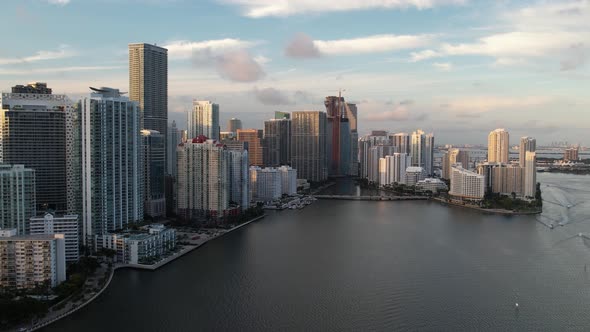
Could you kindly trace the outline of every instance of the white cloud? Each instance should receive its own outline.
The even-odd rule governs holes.
[[[516,97],[494,96],[469,96],[449,102],[445,100],[444,104],[448,105],[448,109],[456,112],[460,115],[465,114],[481,113],[493,111],[515,111],[534,108],[544,105],[552,101],[552,98],[545,96],[532,96]]]
[[[193,58],[196,54],[203,53],[208,53],[212,55],[218,55],[227,51],[250,48],[261,43],[260,41],[248,41],[231,38],[227,38],[223,39],[202,41],[190,41],[184,40],[172,41],[163,46],[168,49],[168,54],[170,59],[186,59]]]
[[[411,62],[416,62],[432,58],[443,56],[442,54],[433,50],[425,50],[417,52],[412,52],[411,55]]]
[[[433,36],[429,35],[395,35],[388,34],[384,35],[376,35],[358,38],[333,40],[315,40],[314,43],[321,54],[330,55],[346,55],[383,52],[402,50],[409,49],[413,49],[425,46],[432,42]]]
[[[37,52],[33,55],[27,56],[20,58],[0,58],[0,65],[5,65],[27,63],[36,62],[40,61],[60,59],[75,56],[76,52],[71,49],[68,45],[60,45],[57,51],[50,51],[42,50]]]
[[[453,65],[450,63],[435,63],[434,62],[433,67],[440,71],[447,71],[447,72],[452,70],[453,69]]]
[[[72,66],[68,67],[40,68],[26,70],[12,69],[0,69],[0,74],[5,75],[14,75],[16,76],[21,75],[42,74],[46,74],[72,72],[100,71],[111,70],[119,70],[127,68],[126,66]]]
[[[50,4],[61,5],[65,5],[69,3],[71,1],[69,0],[45,0]]]
[[[220,0],[221,2],[236,5],[242,9],[245,16],[253,18],[259,18],[272,16],[277,17],[282,17],[300,14],[331,12],[360,10],[379,9],[397,9],[416,8],[422,10],[444,5],[453,5],[464,4],[468,0],[361,0],[258,0]]]

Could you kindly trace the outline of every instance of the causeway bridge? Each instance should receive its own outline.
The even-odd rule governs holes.
[[[428,197],[424,196],[391,196],[375,195],[367,196],[345,195],[313,195],[314,198],[321,199],[344,200],[369,201],[397,201],[420,200],[428,200]]]

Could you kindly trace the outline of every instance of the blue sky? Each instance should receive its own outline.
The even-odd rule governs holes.
[[[513,144],[523,135],[533,135],[542,143],[565,141],[590,145],[590,64],[590,0],[536,1],[417,0],[119,0],[4,0],[1,5],[3,16],[0,25],[4,40],[0,53],[0,89],[7,92],[12,85],[33,81],[46,81],[56,92],[70,94],[74,99],[88,92],[88,86],[110,86],[128,90],[127,44],[134,42],[156,43],[169,49],[169,117],[184,126],[184,113],[193,98],[213,100],[221,105],[222,120],[239,116],[248,127],[258,127],[277,110],[323,109],[323,97],[335,93],[342,88],[346,99],[358,103],[361,135],[372,129],[386,129],[390,131],[411,131],[419,128],[436,133],[437,143],[484,143],[489,131],[499,126],[510,130]]]

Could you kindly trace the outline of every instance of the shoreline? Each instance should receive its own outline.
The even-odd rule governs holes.
[[[237,226],[231,228],[206,240],[202,243],[195,245],[187,245],[180,251],[152,265],[132,264],[115,264],[113,265],[108,279],[100,290],[89,299],[83,303],[75,307],[71,310],[48,320],[37,324],[26,330],[27,331],[35,331],[54,323],[74,313],[88,305],[102,294],[107,289],[114,277],[115,271],[120,269],[129,268],[141,270],[154,271],[161,267],[182,257],[209,242],[258,220],[263,219],[267,214],[263,214]]]
[[[464,208],[474,210],[489,214],[503,215],[507,216],[518,215],[534,215],[541,214],[543,210],[539,211],[515,211],[500,209],[487,209],[467,204],[463,204],[455,203],[451,201],[447,201],[439,198],[432,198],[432,200],[438,202],[443,205]]]

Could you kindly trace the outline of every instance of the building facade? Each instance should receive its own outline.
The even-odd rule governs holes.
[[[187,220],[204,221],[210,219],[215,219],[223,217],[229,209],[230,195],[230,187],[228,153],[224,145],[214,140],[208,139],[202,135],[185,143],[180,144],[177,151],[178,161],[178,179],[177,202],[178,215]]]
[[[519,161],[520,167],[526,167],[526,152],[535,152],[536,150],[536,139],[531,137],[525,136],[526,137],[521,137],[520,141],[519,150]]]
[[[82,101],[81,120],[82,176],[82,218],[83,240],[85,244],[97,234],[105,234],[125,227],[130,223],[143,222],[143,156],[141,148],[140,123],[140,113],[137,103],[121,95],[118,89],[106,88],[91,88],[93,92]]]
[[[504,129],[500,128],[490,132],[488,136],[488,162],[494,162],[509,163],[509,133]]]
[[[97,235],[94,240],[95,247],[99,249],[110,249],[116,251],[116,261],[125,264],[143,264],[150,263],[166,254],[176,247],[176,231],[170,228],[166,228],[160,224],[151,224],[147,233],[118,233],[102,235]]]
[[[228,132],[230,132],[236,135],[238,129],[242,129],[242,123],[240,119],[236,118],[232,118],[228,120],[227,131]]]
[[[418,184],[418,182],[419,182],[425,179],[427,175],[425,169],[422,167],[411,166],[406,169],[406,179],[405,184],[408,186],[414,186]]]
[[[249,206],[250,199],[249,180],[249,161],[248,152],[246,149],[238,150],[232,150],[228,149],[227,154],[228,154],[229,172],[229,180],[230,202],[231,202],[240,206],[242,210],[247,209]]]
[[[292,167],[297,169],[299,178],[305,179],[315,182],[322,182],[328,179],[328,169],[326,147],[326,113],[319,111],[296,111],[292,113],[292,140],[291,138]]]
[[[154,218],[166,216],[165,180],[166,149],[165,142],[163,135],[156,130],[141,130],[143,162],[142,168],[143,176],[143,186],[144,214]]]
[[[281,190],[282,194],[289,195],[289,196],[297,194],[297,170],[292,168],[288,166],[282,166],[278,168],[281,178]]]
[[[50,209],[62,212],[67,211],[67,185],[66,124],[66,119],[69,113],[75,112],[75,104],[65,95],[54,95],[45,83],[39,82],[13,88],[14,93],[2,93],[0,99],[0,163],[24,166],[35,170],[36,182],[36,202],[38,210]]]
[[[252,200],[256,202],[269,202],[282,197],[282,185],[281,172],[275,168],[261,168],[253,165],[250,169],[250,187]]]
[[[26,168],[22,165],[16,165],[0,164],[0,229],[16,229],[18,235],[22,235],[29,234],[30,228],[29,219],[36,215],[35,186],[36,177],[34,169]]]
[[[264,157],[264,165],[268,167],[276,167],[282,165],[290,165],[291,161],[291,119],[272,119],[264,122],[264,149],[263,153]]]
[[[257,166],[264,166],[264,148],[262,144],[262,140],[259,136],[259,133],[257,129],[237,129],[237,139],[239,142],[243,142],[247,143],[248,154],[250,165]]]
[[[128,45],[129,57],[129,97],[131,101],[137,102],[141,113],[140,119],[141,129],[155,130],[162,134],[165,141],[167,137],[168,117],[168,50],[159,46],[143,43],[133,43]]]
[[[577,147],[573,147],[571,148],[567,148],[564,153],[564,161],[568,162],[572,161],[573,162],[579,161],[579,148]]]
[[[32,235],[20,236],[16,235],[16,230],[0,230],[0,288],[22,290],[33,289],[37,287],[55,287],[66,279],[65,242],[63,234],[49,235]]]
[[[536,183],[537,185],[536,176],[536,152],[527,151],[525,155],[524,180],[524,186],[523,190],[525,198],[531,198],[529,199],[535,198],[536,192]]]
[[[188,140],[202,135],[210,139],[219,140],[220,138],[219,105],[211,102],[212,101],[202,101],[194,100],[192,108],[187,114],[187,130]]]
[[[450,188],[449,195],[457,198],[469,200],[483,200],[485,193],[485,176],[464,169],[460,166],[452,167],[451,174]]]
[[[45,235],[64,234],[65,256],[66,263],[78,262],[80,255],[80,234],[79,219],[77,215],[64,215],[60,216],[52,213],[47,213],[43,216],[32,217],[30,220],[31,235]]]

